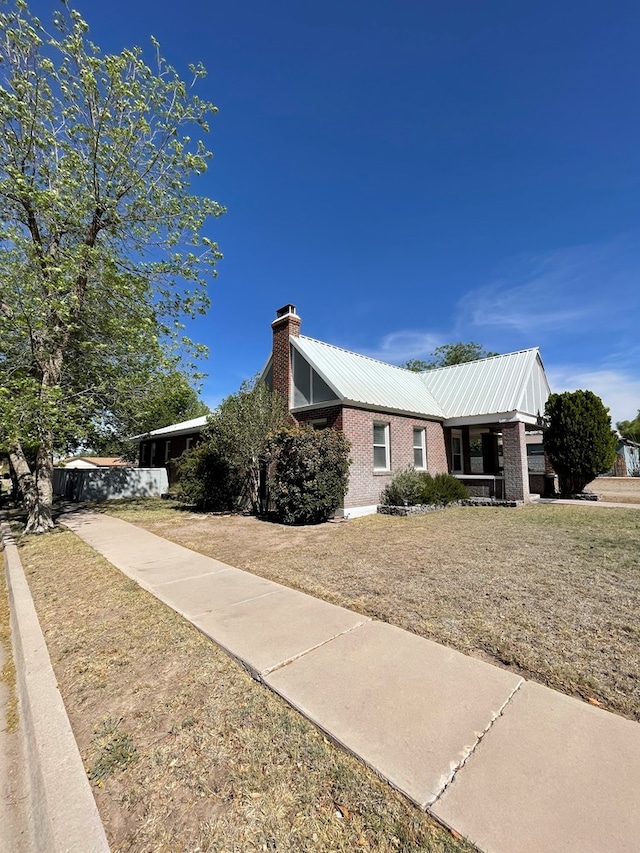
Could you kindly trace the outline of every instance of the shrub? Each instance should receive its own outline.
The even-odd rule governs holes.
[[[429,478],[431,482],[426,480],[423,495],[423,502],[428,504],[445,505],[469,498],[469,490],[454,476],[447,473],[440,473],[431,478],[429,474],[425,474],[425,478]]]
[[[380,500],[382,504],[393,506],[411,506],[423,504],[424,475],[412,468],[398,470],[394,473],[391,481],[381,493]]]
[[[591,391],[577,391],[549,395],[546,407],[548,425],[544,439],[544,444],[552,465],[558,475],[561,494],[578,494],[597,476],[608,471],[615,461],[617,446],[617,438],[611,428],[610,416],[601,399]]]
[[[255,512],[263,511],[260,483],[261,471],[267,468],[270,459],[268,449],[269,435],[284,424],[289,417],[287,408],[279,393],[270,391],[261,381],[254,380],[243,384],[239,392],[226,398],[210,416],[200,445],[182,455],[178,465],[180,496],[202,509],[226,511],[251,510]]]
[[[381,503],[392,506],[439,505],[443,506],[467,498],[469,493],[465,486],[454,476],[444,473],[433,476],[427,472],[420,472],[411,468],[399,470],[395,472],[391,481],[381,493]]]
[[[344,435],[331,429],[315,430],[307,428],[283,428],[272,436],[269,446],[274,462],[269,483],[271,503],[278,519],[286,524],[318,523],[327,520],[343,502],[347,488],[349,464],[349,443]]]
[[[238,467],[233,464],[225,450],[212,439],[184,453],[178,461],[178,498],[193,504],[200,510],[223,511],[235,511],[241,508],[244,502],[246,481]]]

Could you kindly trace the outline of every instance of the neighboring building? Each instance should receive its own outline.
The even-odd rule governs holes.
[[[522,501],[530,499],[527,429],[540,433],[543,412],[550,390],[538,349],[534,348],[473,362],[417,373],[300,335],[301,320],[291,304],[279,309],[273,328],[273,350],[262,376],[267,385],[283,395],[296,422],[320,428],[329,427],[342,431],[351,442],[351,470],[344,510],[350,517],[375,511],[381,491],[390,480],[394,471],[409,466],[434,473],[450,472],[461,479],[473,494]]]
[[[640,444],[625,438],[619,436],[616,459],[613,467],[608,474],[610,476],[627,477],[625,476],[640,476]]]
[[[176,479],[176,467],[175,462],[183,453],[198,443],[201,434],[207,422],[207,415],[155,430],[143,435],[136,436],[133,440],[139,441],[139,468],[155,468],[166,467],[170,486]]]
[[[90,469],[120,467],[128,467],[131,463],[119,457],[97,457],[84,456],[80,457],[75,457],[64,461],[60,463],[60,467],[75,469]]]

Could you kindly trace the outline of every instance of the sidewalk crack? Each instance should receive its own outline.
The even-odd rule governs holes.
[[[363,620],[314,645],[275,665],[260,672],[261,680],[288,665],[294,662],[341,637],[354,631],[371,621],[368,617],[364,617]]]
[[[476,732],[476,740],[457,764],[453,766],[448,777],[444,778],[440,789],[436,794],[434,798],[428,801],[425,805],[425,809],[428,811],[436,804],[450,785],[454,782],[456,777],[474,753],[486,735],[491,729],[499,718],[502,717],[507,708],[511,703],[515,695],[526,682],[526,680],[521,678],[519,682],[511,692],[501,707],[482,732]]]

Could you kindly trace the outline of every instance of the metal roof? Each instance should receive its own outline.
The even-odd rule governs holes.
[[[185,421],[154,430],[148,433],[133,436],[131,440],[144,440],[150,438],[162,437],[166,436],[187,434],[193,432],[199,431],[206,425],[208,416],[206,415]]]
[[[338,399],[379,408],[431,416],[440,418],[444,417],[444,412],[423,380],[420,374],[392,365],[304,336],[291,336],[291,343],[305,357],[326,383],[339,393]]]
[[[419,373],[386,363],[304,336],[291,336],[290,341],[319,374],[337,393],[337,399],[373,407],[448,419],[503,415],[516,412],[534,416],[543,411],[550,391],[538,350],[534,348]]]
[[[543,411],[550,391],[537,347],[512,353],[427,371],[419,375],[446,412],[446,418],[473,417],[483,415],[497,415],[516,411],[533,416]]]

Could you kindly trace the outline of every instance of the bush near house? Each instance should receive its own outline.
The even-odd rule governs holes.
[[[578,494],[597,476],[609,470],[616,460],[617,438],[611,427],[609,412],[599,397],[590,391],[578,391],[559,394],[551,394],[548,399],[545,412],[548,424],[545,436],[545,448],[552,465],[558,476],[561,494]]]
[[[289,420],[288,410],[280,395],[270,390],[256,378],[243,384],[238,392],[227,397],[210,416],[200,445],[182,455],[177,466],[180,488],[179,497],[196,505],[199,509],[217,511],[233,511],[248,510],[259,514],[265,510],[260,489],[260,471],[270,464],[269,436]]]
[[[182,454],[178,462],[178,498],[194,505],[200,510],[206,511],[223,512],[236,511],[242,508],[246,496],[245,480],[239,468],[225,452],[224,446],[214,440],[210,440]]]
[[[326,521],[343,503],[348,481],[350,443],[344,435],[330,429],[316,430],[307,427],[281,429],[270,438],[270,450],[275,460],[269,482],[271,504],[278,519],[286,524],[306,524]]]
[[[397,471],[393,476],[392,480],[383,491],[380,499],[382,504],[393,506],[410,506],[427,505],[444,506],[468,498],[469,493],[466,487],[455,477],[449,474],[437,474],[433,476],[426,472],[420,472],[410,468]]]

